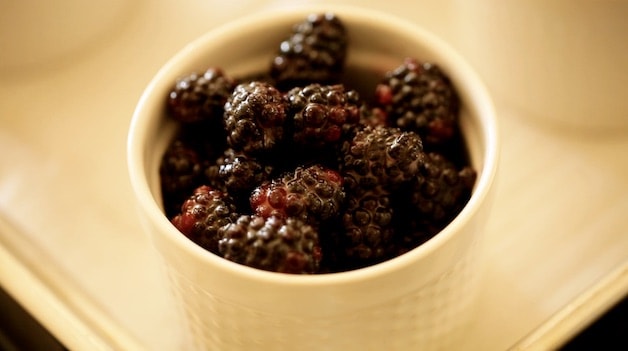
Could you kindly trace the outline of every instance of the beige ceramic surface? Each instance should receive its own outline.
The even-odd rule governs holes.
[[[101,1],[65,0],[61,1],[43,0],[32,0],[12,1],[0,2],[0,50],[2,57],[0,64],[0,73],[7,74],[24,69],[50,69],[54,65],[79,55],[86,50],[97,49],[125,20],[127,15],[133,8],[133,2],[121,0]]]
[[[455,0],[452,12],[460,49],[478,69],[497,94],[529,113],[532,117],[551,121],[561,126],[592,129],[611,130],[620,128],[628,132],[628,100],[625,93],[628,80],[628,46],[625,42],[628,35],[628,2],[620,0],[557,0],[547,1]]]
[[[43,68],[28,66],[0,74],[0,283],[22,302],[73,350],[162,350],[185,349],[189,345],[159,264],[137,219],[126,167],[125,145],[131,115],[143,89],[161,65],[191,39],[227,21],[260,10],[323,1],[186,1],[139,1],[123,13],[122,20],[99,37],[99,44]],[[628,292],[628,219],[628,161],[628,134],[619,132],[591,134],[540,122],[514,106],[498,99],[497,106],[502,145],[498,184],[486,239],[485,274],[480,287],[476,318],[466,338],[451,348],[460,350],[549,349],[566,339]],[[450,39],[454,24],[449,17],[451,2],[421,0],[404,6],[372,1],[345,1],[392,13],[425,26]],[[15,26],[15,40],[20,40],[19,31],[21,24]]]

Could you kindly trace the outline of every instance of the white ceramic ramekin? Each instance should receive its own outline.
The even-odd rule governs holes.
[[[133,117],[128,140],[128,166],[141,217],[156,249],[161,254],[194,339],[199,348],[210,350],[413,350],[446,349],[455,343],[470,321],[474,295],[478,282],[483,225],[487,216],[498,157],[497,129],[492,102],[482,82],[463,59],[437,38],[414,25],[382,13],[351,7],[332,6],[271,11],[244,18],[212,31],[191,43],[164,65],[146,88]],[[268,272],[233,263],[202,249],[177,231],[163,213],[160,200],[158,170],[160,158],[176,128],[164,112],[166,95],[177,77],[212,66],[219,66],[234,75],[265,70],[274,51],[294,23],[300,22],[310,13],[324,10],[336,13],[348,28],[350,40],[347,66],[357,72],[382,72],[397,66],[407,56],[438,63],[451,78],[459,92],[463,103],[462,127],[478,177],[471,199],[454,221],[428,242],[399,257],[371,267],[340,273],[302,276]]]

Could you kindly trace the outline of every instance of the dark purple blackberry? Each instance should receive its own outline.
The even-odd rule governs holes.
[[[351,141],[344,142],[341,149],[341,170],[347,189],[354,191],[359,188],[370,189],[380,185],[388,189],[393,189],[413,179],[417,173],[424,157],[421,139],[413,132],[403,132],[397,128],[387,127],[366,127],[357,132]]]
[[[178,138],[171,143],[162,157],[159,171],[163,202],[165,207],[166,215],[170,218],[180,210],[180,206],[202,179],[203,166],[202,159],[196,149]]]
[[[204,171],[204,184],[216,190],[220,191],[224,193],[229,193],[229,192],[224,182],[221,178],[219,173],[222,163],[224,159],[224,156],[220,156],[213,162],[207,162]]]
[[[214,253],[218,252],[219,229],[224,226],[235,221],[238,216],[238,214],[231,198],[227,194],[207,186],[199,186],[193,193],[182,205],[180,213],[174,217],[171,221],[176,228],[187,237],[200,246]]]
[[[264,218],[257,216],[242,215],[235,222],[221,228],[221,238],[219,242],[219,253],[225,258],[234,262],[259,269],[281,273],[302,274],[312,274],[318,272],[322,254],[319,243],[318,232],[312,227],[295,218],[282,218],[276,217]]]
[[[339,215],[340,208],[344,200],[345,194],[342,185],[342,179],[338,172],[316,165],[306,167],[299,167],[293,172],[289,172],[278,178],[262,184],[253,191],[250,200],[251,207],[255,214],[265,218],[276,216],[284,218],[289,217],[297,218],[311,225],[317,225],[324,221]]]
[[[395,240],[396,250],[395,256],[400,255],[421,245],[439,233],[460,211],[469,199],[477,175],[469,166],[458,167],[450,160],[437,153],[431,152],[426,154],[426,160],[420,169],[415,182],[411,183],[402,191],[395,193],[393,199],[395,214],[395,220],[396,236]]]
[[[312,84],[307,86],[294,88],[286,94],[289,105],[290,112],[293,116],[293,140],[297,146],[315,149],[321,149],[325,147],[332,147],[340,141],[344,133],[359,122],[359,96],[354,90],[345,90],[344,85],[328,85]]]
[[[380,127],[385,127],[389,125],[387,114],[379,107],[372,107],[364,103],[360,107],[360,116],[359,123],[361,126]]]
[[[289,37],[279,45],[279,49],[271,65],[270,73],[279,88],[285,90],[298,86],[304,86],[312,83],[331,84],[338,82],[343,69],[347,51],[347,33],[344,25],[336,15],[330,13],[310,14],[306,20],[295,25]]]
[[[395,257],[405,253],[413,249],[422,244],[434,236],[439,230],[426,226],[426,222],[420,216],[416,207],[412,202],[412,198],[413,184],[411,183],[391,194],[391,201],[394,213],[394,220],[395,235],[391,257]]]
[[[206,70],[203,74],[193,73],[178,80],[175,84],[174,88],[169,93],[167,102],[169,110],[175,119],[185,123],[188,123],[211,120],[222,121],[223,107],[235,86],[234,81],[218,68],[213,67]]]
[[[342,226],[343,230],[340,241],[345,256],[358,265],[366,265],[375,263],[390,256],[394,248],[394,235],[395,231],[393,217],[393,208],[390,197],[390,193],[380,187],[360,191],[347,196],[346,205],[342,217]]]
[[[249,194],[258,185],[270,179],[273,170],[272,166],[266,165],[258,159],[236,151],[232,149],[227,149],[218,163],[218,178],[224,185],[230,194]]]
[[[391,71],[387,72],[381,83],[377,85],[375,93],[375,101],[388,115],[389,120],[402,129],[417,132],[423,139],[426,145],[439,145],[451,139],[457,132],[458,125],[459,99],[457,93],[449,79],[437,65],[425,62],[421,63],[414,59],[406,59],[403,64]]]
[[[224,106],[225,111],[224,116],[228,143],[234,150],[244,152],[251,155],[264,153],[270,151],[283,141],[287,114],[287,103],[282,93],[270,84],[264,82],[254,81],[246,84],[238,84]]]
[[[449,160],[437,153],[430,152],[426,154],[425,162],[422,163],[415,182],[412,186],[411,195],[411,203],[416,211],[416,217],[419,222],[419,226],[428,232],[434,234],[451,221],[460,211],[468,201],[477,176],[476,172],[469,165],[459,169]]]

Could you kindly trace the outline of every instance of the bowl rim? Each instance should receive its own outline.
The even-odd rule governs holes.
[[[301,6],[266,10],[234,20],[208,31],[187,44],[161,67],[143,91],[132,116],[127,139],[127,165],[133,191],[141,211],[163,231],[170,243],[178,246],[203,264],[209,264],[244,279],[287,286],[329,286],[373,279],[407,267],[411,263],[429,255],[450,240],[455,233],[470,220],[476,210],[486,201],[496,174],[499,152],[497,123],[494,106],[487,88],[480,78],[467,62],[448,44],[418,24],[390,14],[354,6],[332,4],[321,6]],[[467,92],[475,108],[475,118],[479,127],[480,140],[483,144],[482,156],[483,162],[472,196],[458,215],[440,232],[425,243],[402,255],[371,266],[342,272],[300,275],[272,272],[250,267],[227,260],[202,248],[181,234],[170,222],[164,214],[149,187],[145,162],[149,126],[155,117],[146,112],[156,100],[153,95],[165,77],[169,77],[188,56],[204,52],[204,47],[214,39],[226,34],[237,32],[242,26],[255,27],[272,26],[275,20],[287,16],[298,18],[312,12],[334,12],[350,26],[352,21],[367,21],[376,25],[384,25],[396,31],[411,31],[435,53],[447,60],[452,71],[451,76],[464,77],[464,83],[474,86]]]

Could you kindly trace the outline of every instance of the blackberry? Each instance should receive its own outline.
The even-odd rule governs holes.
[[[459,106],[459,98],[450,80],[437,65],[426,62],[421,63],[415,59],[407,58],[404,63],[395,69],[386,73],[384,78],[375,90],[375,103],[388,114],[388,118],[401,129],[417,132],[427,145],[439,145],[449,140],[457,133]]]
[[[210,120],[214,120],[221,123],[223,112],[223,107],[235,86],[234,80],[229,77],[219,68],[211,67],[201,74],[193,73],[178,80],[168,96],[167,104],[170,112],[175,119],[185,123],[189,123]]]
[[[204,185],[195,189],[192,195],[183,203],[180,213],[174,217],[171,221],[176,228],[187,237],[205,249],[214,253],[218,252],[219,229],[224,226],[235,221],[238,216],[237,211],[232,199],[227,194]]]
[[[222,257],[237,263],[256,268],[275,272],[297,274],[310,274],[318,272],[322,254],[319,243],[318,232],[312,227],[295,218],[281,218],[277,217],[263,218],[258,216],[242,215],[234,222],[220,229],[222,234],[219,243],[219,252]]]
[[[237,85],[224,107],[225,126],[227,133],[227,142],[234,150],[244,152],[248,154],[259,154],[268,152],[281,143],[284,137],[285,126],[287,117],[287,103],[282,93],[269,83],[258,81],[251,82]]]
[[[259,184],[269,179],[272,173],[272,166],[266,165],[259,160],[240,152],[237,152],[232,149],[227,149],[218,163],[218,178],[224,185],[231,195],[240,194],[248,194]]]
[[[204,172],[204,184],[216,190],[220,191],[224,193],[229,193],[229,191],[220,175],[220,168],[224,160],[224,156],[220,156],[212,162],[207,162]]]
[[[411,250],[422,244],[431,238],[439,231],[433,226],[429,226],[427,221],[422,217],[416,207],[412,202],[412,198],[413,184],[411,183],[391,194],[391,201],[394,211],[393,225],[395,229],[395,235],[391,257],[398,256]]]
[[[175,138],[183,141],[197,152],[200,158],[206,161],[212,161],[221,155],[227,147],[225,130],[221,118],[220,121],[215,120],[209,121],[203,121],[191,123],[180,123],[179,130]],[[221,123],[219,127],[215,124]]]
[[[298,167],[293,172],[289,172],[284,175],[269,182],[265,182],[253,191],[250,198],[250,204],[255,214],[265,218],[275,216],[283,218],[290,217],[297,218],[311,225],[317,225],[338,215],[345,196],[342,184],[342,179],[338,172],[316,165],[306,167]]]
[[[341,150],[341,170],[347,189],[353,190],[359,188],[370,189],[380,184],[386,188],[393,189],[414,178],[424,157],[421,138],[413,132],[404,132],[394,127],[372,127],[368,126],[357,132],[352,140],[343,143]]]
[[[426,154],[425,162],[421,164],[420,170],[410,192],[412,208],[416,210],[415,216],[418,220],[421,227],[429,233],[434,234],[441,229],[455,217],[466,203],[469,198],[477,176],[476,172],[469,166],[465,166],[460,169],[441,154],[431,152]]]
[[[367,104],[363,103],[360,107],[360,120],[359,124],[362,126],[367,126],[376,127],[380,126],[384,127],[389,125],[387,115],[381,108],[377,107],[372,107]]]
[[[293,88],[286,95],[289,102],[290,113],[293,117],[293,140],[297,146],[319,149],[332,146],[340,141],[343,134],[347,130],[359,122],[359,96],[354,90],[345,90],[344,85],[328,85],[312,84],[304,87]]]
[[[372,264],[390,256],[394,246],[393,240],[395,231],[393,219],[393,208],[389,192],[380,187],[376,187],[372,189],[362,190],[348,196],[342,218],[342,227],[344,231],[340,240],[345,256],[360,265]]]
[[[198,184],[202,178],[202,171],[203,169],[202,160],[197,150],[180,139],[175,139],[168,147],[162,158],[159,171],[163,202],[165,207],[166,215],[170,218],[179,210],[182,203],[189,195]]]
[[[345,26],[338,17],[330,13],[310,14],[303,22],[295,24],[289,37],[280,44],[278,51],[271,64],[270,74],[280,89],[287,90],[294,87],[307,85],[312,83],[331,84],[338,82],[343,69],[347,51],[347,32]]]

